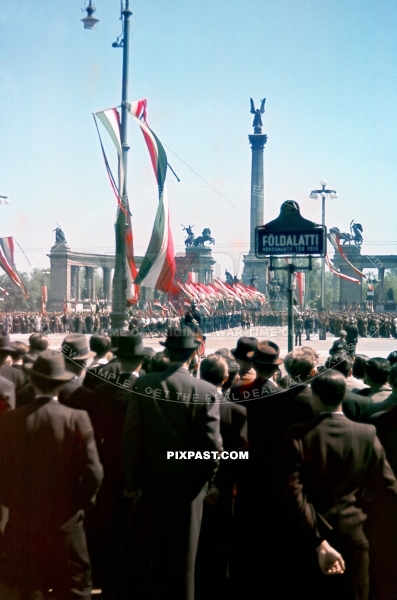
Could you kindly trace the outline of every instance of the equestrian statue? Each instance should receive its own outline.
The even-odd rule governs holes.
[[[202,230],[202,235],[194,239],[193,245],[196,247],[200,246],[204,248],[205,242],[209,242],[211,244],[215,244],[215,240],[211,236],[211,231],[208,227]]]
[[[342,240],[344,244],[349,243],[349,244],[353,243],[358,246],[361,246],[363,242],[363,234],[362,236],[363,229],[362,225],[352,220],[350,224],[350,233],[345,233],[341,232],[337,227],[334,227],[329,230],[330,233],[339,234],[340,240]]]

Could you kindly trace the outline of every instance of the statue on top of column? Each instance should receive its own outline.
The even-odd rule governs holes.
[[[63,231],[59,225],[57,223],[57,228],[54,230],[56,234],[56,244],[66,243],[66,240],[65,235]]]
[[[262,127],[263,125],[261,115],[265,113],[265,106],[266,98],[264,98],[261,102],[260,110],[259,108],[255,109],[255,107],[254,102],[252,98],[250,98],[250,102],[251,108],[250,112],[255,115],[253,122],[254,132],[256,134],[262,134]]]

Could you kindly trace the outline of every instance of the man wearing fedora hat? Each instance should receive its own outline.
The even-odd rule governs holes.
[[[263,555],[257,551],[256,539],[266,539],[266,543],[270,548],[276,541],[271,534],[271,521],[276,513],[272,511],[277,502],[274,497],[279,490],[275,488],[279,467],[277,456],[277,422],[274,415],[278,415],[277,408],[277,397],[280,390],[271,378],[283,360],[279,357],[280,349],[273,341],[260,341],[253,351],[247,353],[247,358],[251,360],[256,373],[255,380],[238,388],[232,387],[231,396],[234,402],[239,401],[246,407],[249,451],[249,461],[241,465],[241,473],[239,494],[236,500],[235,516],[236,520],[236,548],[237,556],[232,556],[232,575],[233,585],[238,592],[236,596],[244,593],[248,597],[255,597],[263,584]],[[273,565],[272,560],[274,553],[272,549],[271,556],[267,557],[269,572],[272,572]],[[241,554],[241,548],[246,549]]]
[[[232,349],[231,353],[239,366],[238,380],[234,385],[235,389],[250,383],[256,378],[256,373],[252,364],[252,359],[247,358],[247,354],[254,351],[258,344],[258,338],[242,336],[237,341],[236,348]]]
[[[189,375],[189,365],[200,343],[190,328],[174,328],[169,331],[165,342],[160,342],[165,348],[164,352],[170,361],[170,366],[165,371],[149,374],[135,381],[132,398],[128,405],[124,431],[125,486],[127,493],[135,497],[142,494],[132,518],[129,539],[122,561],[122,574],[117,598],[124,600],[130,592],[136,600],[150,600],[164,597],[165,590],[172,593],[173,600],[194,600],[194,569],[205,494],[218,464],[218,453],[222,448],[219,424],[219,408],[216,402],[216,386]],[[188,451],[210,454],[200,460],[185,458]],[[166,453],[178,451],[177,460]]]
[[[68,382],[62,388],[59,395],[59,401],[69,407],[86,410],[92,418],[92,414],[93,396],[92,392],[83,385],[84,379],[86,373],[85,369],[88,359],[93,358],[96,354],[89,349],[86,336],[82,334],[74,333],[66,336],[62,342],[61,351],[64,357],[66,369],[72,376]]]
[[[152,350],[148,347],[144,347],[141,335],[136,329],[130,332],[121,332],[119,336],[112,337],[112,351],[117,357],[117,372],[105,371],[107,379],[103,380],[98,370],[96,377],[100,384],[95,387],[91,418],[100,458],[105,474],[104,482],[98,494],[97,502],[91,515],[88,532],[88,545],[93,564],[94,583],[101,587],[104,600],[111,597],[113,583],[126,526],[124,515],[124,476],[122,450],[122,437],[126,412],[132,396],[131,392],[138,377],[143,360]]]
[[[10,339],[9,334],[4,331],[0,331],[0,412],[10,409],[14,409],[16,404],[15,391],[15,386],[13,382],[1,374],[1,370],[7,357],[13,353],[14,351],[10,343]]]
[[[16,392],[27,383],[28,379],[23,368],[23,359],[26,355],[28,351],[28,346],[24,342],[16,340],[10,343],[10,346],[12,350],[9,354],[12,360],[12,365],[3,365],[0,369],[0,374],[14,383]]]
[[[31,404],[3,414],[0,420],[0,503],[9,508],[9,518],[4,535],[5,567],[2,571],[2,577],[10,586],[17,584],[22,599],[31,598],[35,591],[47,592],[49,588],[53,588],[59,600],[78,598],[88,600],[91,596],[91,581],[90,564],[83,525],[85,510],[93,503],[101,482],[103,474],[96,447],[91,423],[86,412],[71,409],[59,403],[57,397],[62,386],[74,376],[65,370],[65,362],[61,353],[49,350],[40,354],[33,364],[26,365],[37,396]]]

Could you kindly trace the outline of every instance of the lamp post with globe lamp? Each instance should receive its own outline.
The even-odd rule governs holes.
[[[122,48],[123,52],[122,62],[121,111],[120,136],[121,140],[124,177],[123,190],[120,189],[122,207],[118,211],[115,227],[115,267],[113,283],[112,311],[110,315],[112,330],[126,329],[128,315],[126,311],[127,303],[126,298],[127,288],[126,265],[126,215],[129,210],[127,191],[127,156],[129,148],[127,140],[127,127],[128,111],[127,107],[128,97],[129,46],[130,34],[130,19],[132,12],[129,7],[129,0],[121,0],[121,18],[123,25],[122,35],[112,44],[112,48]],[[85,29],[90,30],[96,29],[99,20],[92,15],[96,10],[92,0],[89,0],[86,10],[87,16],[82,19]]]
[[[9,198],[7,196],[1,195],[0,196],[0,205],[5,204],[9,204],[10,202]]]
[[[323,179],[319,182],[323,189],[319,190],[312,190],[310,194],[310,199],[316,200],[320,196],[322,200],[322,224],[325,228],[325,202],[326,198],[333,199],[339,198],[335,190],[326,189],[327,184],[327,180]],[[324,311],[325,297],[325,258],[323,256],[321,266],[321,292],[320,309]]]

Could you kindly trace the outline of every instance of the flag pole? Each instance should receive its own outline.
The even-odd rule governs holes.
[[[115,268],[113,280],[113,288],[112,311],[110,315],[111,327],[114,331],[125,329],[128,321],[126,293],[127,289],[126,262],[126,211],[129,211],[127,188],[127,158],[129,147],[127,140],[127,122],[128,112],[127,108],[128,92],[129,51],[130,31],[130,19],[132,12],[129,8],[129,0],[126,0],[121,12],[123,23],[123,36],[121,41],[117,41],[112,44],[113,47],[123,47],[122,82],[121,123],[120,129],[124,175],[123,183],[120,192],[122,199],[122,206],[123,210],[119,207],[115,227]],[[120,174],[119,175],[119,184],[121,183]]]

